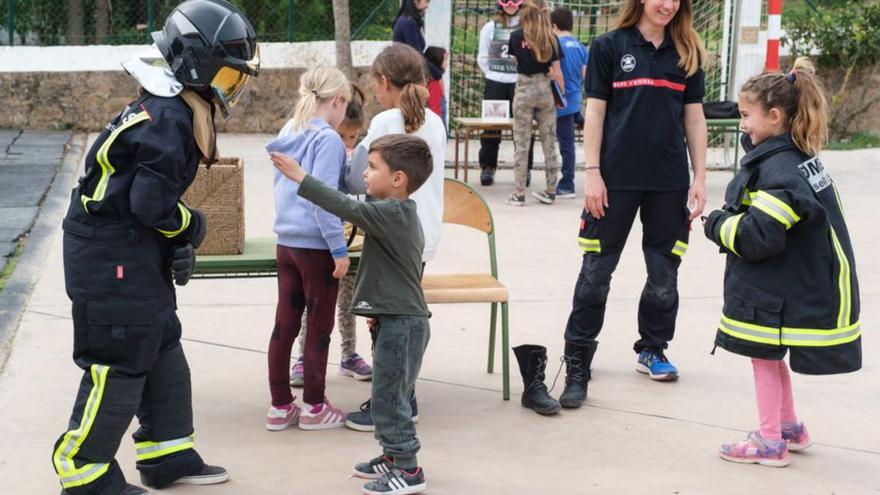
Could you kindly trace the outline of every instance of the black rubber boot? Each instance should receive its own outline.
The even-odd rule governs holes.
[[[598,344],[594,343],[583,347],[566,341],[564,353],[564,360],[566,364],[566,377],[565,388],[559,398],[560,406],[567,408],[579,408],[587,398],[588,384],[591,377],[590,366]]]
[[[524,390],[521,401],[523,406],[534,410],[538,413],[544,415],[550,415],[558,413],[561,409],[560,403],[550,396],[544,382],[547,359],[546,347],[534,345],[522,345],[513,348],[523,378]]]

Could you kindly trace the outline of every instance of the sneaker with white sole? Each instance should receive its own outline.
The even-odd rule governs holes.
[[[372,369],[358,353],[354,353],[346,359],[340,362],[338,371],[340,375],[353,377],[355,380],[364,381],[371,380],[372,376]]]
[[[292,402],[286,407],[277,408],[270,405],[266,420],[266,429],[270,431],[281,431],[297,424],[302,410]]]
[[[393,467],[393,463],[391,459],[385,455],[381,455],[368,461],[359,463],[356,464],[353,470],[353,476],[364,479],[377,479],[390,472]]]
[[[789,463],[785,440],[774,441],[762,438],[758,431],[751,431],[745,441],[729,444],[722,444],[719,455],[725,460],[738,463],[756,464],[773,467],[786,467]]]
[[[296,361],[293,366],[291,370],[290,379],[290,383],[291,387],[302,388],[304,383],[304,363],[303,356],[300,356]]]
[[[559,199],[573,199],[577,197],[577,195],[575,191],[561,190],[557,189],[556,198]]]
[[[306,405],[301,412],[298,427],[303,430],[321,430],[342,427],[345,425],[346,415],[343,411],[333,406],[325,399],[324,403],[310,407]]]
[[[636,370],[642,373],[649,375],[652,380],[659,381],[675,381],[678,377],[678,369],[667,359],[663,350],[645,349],[639,353],[636,365]]]
[[[555,201],[557,194],[544,191],[540,192],[532,192],[533,197],[535,197],[540,203],[548,205],[552,205]]]
[[[803,423],[791,424],[782,424],[782,437],[787,443],[788,452],[797,452],[805,450],[813,444],[812,440]]]
[[[407,495],[420,493],[427,489],[427,485],[423,470],[418,467],[411,471],[402,470],[397,468],[392,468],[390,472],[373,481],[368,482],[364,486],[363,493],[366,495]]]
[[[517,195],[516,193],[512,193],[507,200],[507,204],[515,206],[525,206],[525,195]]]

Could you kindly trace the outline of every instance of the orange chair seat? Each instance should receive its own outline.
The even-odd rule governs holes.
[[[426,302],[430,304],[461,303],[496,303],[507,302],[509,297],[507,288],[489,274],[444,274],[424,275],[422,285]]]

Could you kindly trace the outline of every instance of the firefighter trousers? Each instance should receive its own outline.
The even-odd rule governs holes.
[[[652,192],[608,191],[609,207],[605,209],[606,216],[597,220],[585,210],[582,215],[578,242],[584,254],[573,297],[573,307],[565,329],[565,341],[581,346],[594,345],[602,327],[611,280],[637,213],[643,226],[642,246],[647,272],[647,280],[641,295],[638,311],[638,331],[640,337],[633,346],[637,353],[644,349],[665,349],[673,338],[678,307],[677,274],[681,260],[687,249],[689,226],[687,202],[687,192]]]
[[[75,203],[64,222],[64,260],[66,289],[71,300],[74,331],[74,362],[84,370],[67,431],[60,436],[52,452],[52,461],[65,492],[71,495],[115,495],[127,484],[114,458],[122,439],[135,414],[141,426],[134,434],[138,468],[144,482],[155,487],[165,486],[182,477],[200,471],[204,463],[193,448],[190,371],[180,342],[181,326],[175,311],[175,297],[167,262],[167,248],[154,232],[137,226],[96,221],[76,212]]]

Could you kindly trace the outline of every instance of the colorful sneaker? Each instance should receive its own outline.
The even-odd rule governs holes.
[[[298,423],[301,413],[301,409],[292,402],[288,408],[282,408],[270,407],[266,421],[266,429],[270,431],[281,431]]]
[[[787,449],[791,452],[797,452],[805,450],[813,444],[813,442],[803,423],[799,423],[795,424],[783,424],[782,431],[782,437],[787,443]]]
[[[787,466],[789,462],[787,454],[788,450],[784,440],[775,441],[763,439],[757,431],[753,431],[748,434],[747,440],[732,444],[722,444],[720,451],[720,456],[724,459],[733,462],[751,464],[756,464],[774,467],[782,467]]]
[[[361,404],[359,411],[348,414],[345,422],[345,426],[352,430],[366,432],[373,432],[375,429],[371,414],[371,402],[369,399]],[[412,396],[410,403],[412,414],[412,419],[413,423],[418,423],[419,418],[418,411],[418,406],[416,398]]]
[[[423,470],[418,467],[413,471],[401,470],[397,468],[392,468],[390,472],[373,481],[368,482],[364,486],[363,493],[366,495],[404,495],[420,493],[427,489],[427,485]]]
[[[573,199],[577,197],[576,192],[573,190],[561,190],[557,189],[556,198],[559,199]]]
[[[311,410],[304,408],[301,413],[299,423],[299,428],[303,430],[320,430],[341,427],[345,425],[346,416],[344,412],[330,404],[326,397],[324,403],[319,405],[314,406]]]
[[[645,349],[640,352],[637,362],[636,370],[649,375],[651,379],[658,381],[670,381],[678,379],[678,370],[673,364],[669,362],[662,350]]]
[[[301,355],[296,361],[291,369],[290,382],[291,387],[302,388],[304,381],[304,361]]]
[[[555,202],[556,195],[555,193],[551,193],[544,191],[539,192],[532,192],[532,194],[539,202],[543,204],[550,205]]]
[[[365,479],[378,479],[383,475],[389,473],[393,467],[393,461],[384,454],[366,462],[356,464],[353,470],[353,476]]]
[[[525,206],[525,195],[518,195],[514,192],[508,197],[507,204],[515,206]]]
[[[349,358],[342,361],[339,365],[339,374],[345,376],[350,376],[357,380],[363,380],[361,381],[371,380],[372,376],[372,369],[358,353],[354,353]]]

